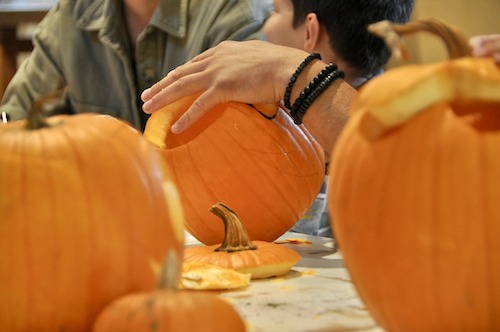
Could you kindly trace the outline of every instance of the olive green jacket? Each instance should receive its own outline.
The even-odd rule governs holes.
[[[13,121],[25,117],[26,112],[37,98],[55,90],[66,88],[67,94],[66,104],[70,106],[70,113],[93,112],[111,115],[125,120],[141,131],[147,117],[141,110],[140,92],[162,78],[172,69],[225,39],[239,40],[260,38],[262,24],[272,9],[271,0],[161,0],[148,26],[138,39],[135,52],[135,60],[132,56],[123,18],[123,2],[119,0],[60,0],[37,27],[33,35],[34,49],[30,56],[21,66],[5,92],[0,111],[5,111]]]

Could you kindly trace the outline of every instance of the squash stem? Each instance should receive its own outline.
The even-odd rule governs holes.
[[[181,270],[181,262],[176,251],[172,249],[170,249],[167,254],[164,262],[161,268],[159,280],[157,288],[159,290],[173,290],[177,289],[179,279],[179,275]]]
[[[48,94],[35,101],[32,106],[27,115],[27,120],[26,129],[35,130],[50,127],[50,126],[45,120],[43,112],[44,108],[50,105],[54,106],[58,100],[62,98],[65,92],[65,88],[61,90],[58,90]]]
[[[252,243],[247,231],[238,215],[230,208],[224,204],[220,202],[211,207],[210,211],[221,219],[224,224],[224,240],[220,247],[216,248],[215,251],[219,251],[232,252],[248,250],[256,250],[257,246]]]
[[[35,101],[33,105],[29,111],[28,110],[26,129],[33,130],[41,129],[44,128],[49,127],[48,123],[45,120],[43,114],[43,107],[45,103],[45,98],[42,98],[42,99]]]
[[[383,38],[393,54],[401,54],[403,59],[408,61],[408,52],[400,37],[418,32],[428,32],[442,39],[448,51],[449,59],[456,59],[462,57],[467,57],[471,55],[471,50],[469,46],[468,41],[460,31],[459,29],[441,20],[433,18],[427,18],[413,21],[402,24],[394,24],[389,21],[382,21],[369,25],[368,30],[379,37]]]

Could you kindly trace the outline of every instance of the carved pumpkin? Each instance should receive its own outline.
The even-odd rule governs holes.
[[[147,123],[144,135],[160,148],[165,159],[172,169],[174,180],[179,190],[186,215],[186,229],[201,242],[208,245],[222,243],[224,236],[223,225],[209,211],[210,207],[220,201],[224,202],[237,212],[244,222],[251,239],[272,241],[291,228],[309,208],[320,190],[324,174],[324,151],[302,126],[296,126],[286,112],[274,106],[254,106],[233,102],[219,105],[187,131],[177,135],[170,131],[171,124],[192,104],[195,97],[191,96],[180,100],[153,114]]]
[[[174,197],[175,189],[171,183],[164,182],[165,171],[161,166],[162,160],[157,151],[141,134],[122,122],[107,116],[88,114],[49,117],[45,122],[35,119],[38,113],[32,112],[28,120],[0,125],[0,249],[0,331],[89,331],[96,316],[110,301],[128,292],[154,289],[158,279],[150,264],[162,263],[169,248],[181,253],[183,248],[183,233],[180,201]],[[168,189],[170,198],[164,191],[163,185]]]
[[[328,186],[329,210],[333,217],[332,224],[347,266],[361,297],[377,321],[388,331],[495,331],[500,329],[500,148],[500,69],[491,59],[466,57],[436,63],[405,65],[388,71],[363,87],[352,105],[352,116],[334,149]],[[393,27],[418,31],[422,28],[439,31],[455,36],[454,32],[438,21],[421,21]],[[463,50],[468,51],[466,40],[460,39]]]
[[[184,262],[199,262],[217,265],[227,268],[233,269],[241,273],[251,274],[251,279],[258,279],[283,276],[288,273],[293,266],[300,260],[300,256],[297,252],[290,248],[282,245],[270,242],[257,240],[251,241],[243,224],[243,222],[235,212],[223,203],[217,203],[209,210],[219,217],[224,222],[225,236],[224,241],[220,245],[200,246],[186,248],[184,252]]]
[[[246,331],[245,325],[238,313],[231,305],[216,294],[206,291],[177,290],[179,263],[176,253],[168,256],[163,267],[158,288],[151,292],[132,293],[116,299],[100,313],[94,325],[93,332],[113,332],[117,331],[140,332],[149,331],[164,332],[204,331],[223,332],[242,332]]]

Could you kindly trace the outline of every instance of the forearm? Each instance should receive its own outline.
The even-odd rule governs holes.
[[[151,113],[183,97],[197,93],[202,93],[171,129],[174,133],[180,133],[197,121],[207,112],[218,104],[228,101],[238,101],[248,103],[277,103],[283,100],[286,86],[297,68],[309,54],[299,49],[275,45],[260,41],[240,42],[224,42],[196,57],[191,61],[171,72],[162,80],[143,93],[144,112]],[[356,91],[347,83],[341,79],[337,79],[314,101],[305,114],[302,122],[323,147],[327,153],[331,152],[334,144],[347,119],[350,102]],[[327,65],[323,61],[315,60],[302,71],[293,87],[290,100],[293,102],[304,88]]]
[[[337,79],[313,102],[306,112],[302,120],[304,125],[315,138],[322,146],[327,154],[331,152],[338,137],[341,131],[348,119],[349,108],[352,98],[356,95],[356,90],[342,79]],[[298,97],[300,93],[319,72],[323,69],[326,64],[321,61],[314,61],[304,69],[298,78],[292,89],[291,98],[292,103]],[[288,82],[283,84],[283,91]]]

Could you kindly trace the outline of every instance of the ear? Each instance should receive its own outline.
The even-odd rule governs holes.
[[[309,13],[306,17],[305,23],[306,27],[306,34],[304,42],[304,50],[311,52],[318,49],[320,34],[321,26],[315,13]]]

